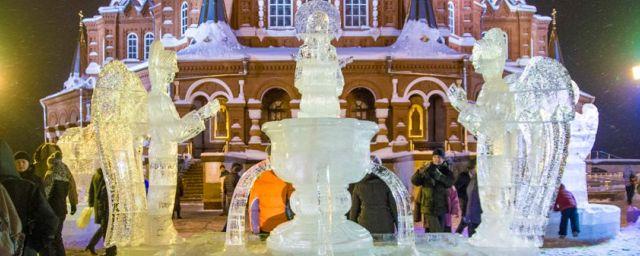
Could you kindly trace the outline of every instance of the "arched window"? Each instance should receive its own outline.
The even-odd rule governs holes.
[[[429,98],[428,119],[428,140],[431,142],[438,142],[443,143],[446,139],[446,111],[442,97],[438,95],[433,95]]]
[[[287,28],[292,26],[292,0],[269,0],[269,13],[268,11],[269,19],[269,28]]]
[[[427,124],[426,119],[424,103],[424,99],[418,95],[413,95],[409,98],[411,105],[408,114],[407,118],[408,122],[408,134],[410,138],[415,139],[426,139],[425,132]]]
[[[149,32],[145,34],[144,39],[144,60],[147,60],[149,57],[149,53],[151,44],[153,43],[154,37],[153,33]]]
[[[448,5],[448,11],[449,15],[448,20],[449,29],[451,34],[455,34],[455,7],[453,2],[449,0]]]
[[[229,133],[230,129],[229,128],[229,116],[226,105],[226,98],[218,97],[219,102],[221,103],[219,112],[212,118],[214,139],[228,139],[230,134]]]
[[[368,0],[344,0],[344,23],[346,28],[355,28],[368,27]]]
[[[138,48],[137,50],[138,42],[138,38],[137,34],[133,33],[129,33],[127,37],[127,58],[130,59],[138,59]]]
[[[181,35],[185,35],[184,34],[188,26],[188,5],[186,1],[182,3],[181,8],[181,18],[180,16],[181,24]]]
[[[372,121],[376,122],[375,113],[375,100],[373,94],[368,90],[364,88],[357,88],[352,90],[347,97],[347,117],[351,118],[355,118],[361,120],[365,120]]]
[[[195,158],[200,158],[201,154],[207,151],[207,145],[209,142],[208,138],[210,138],[211,129],[209,128],[195,136],[191,139],[193,154]],[[193,104],[191,110],[195,110],[199,109],[207,104],[208,100],[205,96],[198,96],[193,100]]]
[[[278,88],[274,88],[268,90],[262,97],[261,125],[267,122],[274,121],[278,121],[284,119],[290,118],[291,114],[290,103],[291,99],[289,95],[285,90]],[[263,132],[261,138],[263,142],[268,142],[271,140]]]
[[[417,104],[413,104],[410,109],[409,114],[409,138],[424,138],[424,111],[423,106]]]

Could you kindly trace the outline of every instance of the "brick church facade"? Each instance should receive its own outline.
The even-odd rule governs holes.
[[[217,167],[223,163],[237,162],[251,164],[264,159],[269,140],[259,129],[263,123],[297,116],[300,95],[294,87],[295,62],[293,57],[301,43],[294,34],[295,11],[305,0],[112,0],[109,6],[99,8],[97,15],[81,20],[80,38],[72,72],[62,91],[41,100],[44,110],[44,134],[48,141],[55,142],[68,127],[84,126],[91,122],[90,106],[92,87],[102,66],[112,60],[120,60],[140,76],[145,86],[149,88],[147,65],[149,44],[159,38],[167,49],[177,50],[179,71],[171,87],[171,94],[180,114],[185,114],[216,98],[224,102],[223,111],[209,121],[207,131],[181,146],[204,164],[205,201],[215,201],[209,191],[217,181]],[[371,142],[371,149],[406,182],[416,166],[431,158],[431,150],[442,147],[459,155],[472,155],[475,150],[475,141],[456,120],[458,115],[449,102],[445,92],[452,83],[464,86],[471,100],[475,99],[482,83],[480,76],[474,72],[469,58],[474,42],[480,39],[482,32],[494,27],[502,28],[508,35],[508,72],[520,72],[531,56],[547,56],[548,34],[551,18],[535,14],[537,9],[519,0],[329,0],[339,9],[342,16],[342,26],[339,39],[333,41],[341,57],[352,59],[344,69],[345,86],[341,99],[342,116],[374,121],[381,129]],[[180,51],[189,47],[199,25],[208,21],[225,21],[240,44],[243,58],[182,58]],[[393,57],[387,52],[401,34],[408,20],[423,20],[424,24],[440,31],[441,41],[457,53],[445,56],[416,58]],[[593,101],[593,97],[583,96],[581,102]]]

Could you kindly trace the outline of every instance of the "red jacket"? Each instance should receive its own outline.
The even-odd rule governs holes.
[[[562,211],[569,208],[573,208],[577,207],[577,204],[575,199],[572,193],[565,189],[564,185],[562,184],[559,189],[559,190],[554,207],[554,211]]]

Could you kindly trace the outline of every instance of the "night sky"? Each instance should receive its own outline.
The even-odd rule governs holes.
[[[581,89],[595,96],[600,113],[600,125],[594,150],[605,151],[622,157],[640,158],[640,103],[640,81],[631,81],[631,66],[640,64],[640,0],[563,0],[559,1],[545,0],[528,0],[530,4],[536,5],[540,14],[550,15],[552,6],[558,9],[558,31],[566,67]],[[31,153],[43,140],[43,117],[39,99],[61,89],[68,76],[77,40],[78,19],[77,12],[83,9],[87,18],[96,14],[98,7],[108,4],[109,0],[36,0],[0,0],[0,138],[7,140],[14,150],[25,150]]]

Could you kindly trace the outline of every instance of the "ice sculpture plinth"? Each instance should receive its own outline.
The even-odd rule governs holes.
[[[352,119],[326,118],[300,118],[268,123],[262,128],[271,140],[272,151],[271,164],[278,177],[293,184],[295,190],[290,199],[292,209],[296,215],[293,220],[282,224],[272,231],[267,242],[267,247],[276,252],[317,253],[327,241],[331,248],[326,248],[336,254],[345,253],[366,252],[372,248],[373,240],[369,232],[361,226],[346,219],[345,214],[351,205],[350,195],[346,189],[348,184],[359,181],[370,167],[369,154],[369,145],[371,139],[378,129],[374,123]]]
[[[295,87],[299,90],[302,96],[298,118],[266,123],[262,128],[271,140],[271,165],[277,175],[294,186],[295,190],[290,199],[291,208],[296,215],[293,220],[280,225],[272,231],[267,241],[267,246],[273,253],[332,255],[340,255],[369,254],[373,246],[373,238],[367,230],[354,222],[347,220],[345,214],[349,209],[351,204],[350,195],[347,190],[348,184],[359,181],[370,171],[370,141],[378,130],[378,125],[372,122],[339,118],[340,110],[338,97],[342,94],[344,83],[339,60],[336,51],[331,42],[340,26],[340,14],[334,6],[324,1],[309,1],[299,8],[296,21],[298,36],[304,40],[296,59]]]
[[[599,122],[599,115],[597,107],[592,104],[585,104],[582,108],[582,113],[576,113],[576,117],[571,123],[571,136],[569,144],[569,152],[566,167],[563,173],[562,182],[568,190],[572,192],[577,201],[580,224],[580,233],[578,237],[568,236],[565,239],[589,242],[596,242],[613,238],[619,233],[620,227],[620,208],[612,205],[590,204],[588,201],[586,175],[586,165],[585,160],[592,148],[595,140]],[[545,237],[554,238],[558,237],[561,212],[551,212],[549,218],[549,223],[546,229]]]

